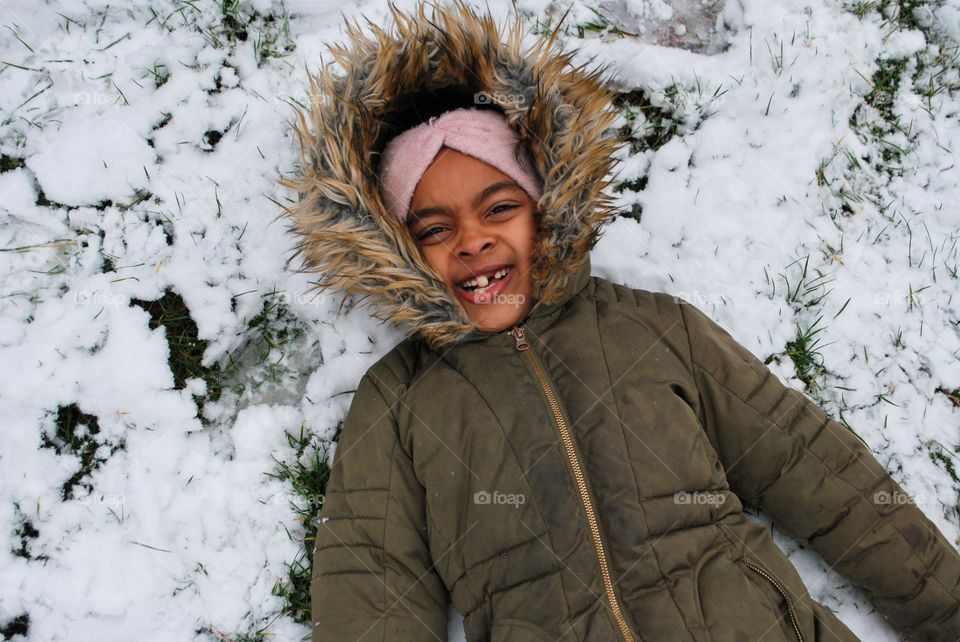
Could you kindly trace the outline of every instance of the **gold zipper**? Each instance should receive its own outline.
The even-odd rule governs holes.
[[[625,640],[633,642],[635,639],[624,617],[615,593],[591,499],[588,493],[584,474],[574,448],[572,439],[560,410],[560,404],[538,360],[526,339],[524,328],[515,325],[510,331],[516,340],[516,349],[524,354],[531,365],[538,381],[546,395],[563,443],[564,449],[570,464],[573,469],[577,487],[584,507],[598,559],[604,585],[611,608]]]
[[[747,567],[761,575],[771,582],[783,596],[787,606],[788,613],[791,623],[798,638],[799,642],[804,642],[804,639],[799,628],[793,606],[789,596],[777,580],[764,570],[747,559],[743,557],[742,561]]]

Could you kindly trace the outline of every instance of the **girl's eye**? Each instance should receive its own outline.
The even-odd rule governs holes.
[[[426,240],[438,233],[434,231],[438,229],[440,233],[445,229],[441,226],[432,226],[434,227],[427,228],[415,237],[417,241],[421,241]],[[489,215],[491,216],[505,212],[518,207],[516,204],[500,204],[491,209]]]
[[[417,236],[417,240],[423,240],[428,238],[434,235],[434,230],[441,230],[442,232],[443,227],[434,226],[425,230],[421,234]]]
[[[491,215],[501,213],[517,207],[516,205],[506,204],[501,204],[494,207],[491,211]],[[505,209],[498,209],[500,208],[507,208]]]

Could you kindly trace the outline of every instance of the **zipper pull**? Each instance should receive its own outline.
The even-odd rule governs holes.
[[[525,337],[524,329],[520,326],[514,326],[511,331],[515,338],[516,342],[516,349],[519,351],[523,351],[528,349],[529,345]]]

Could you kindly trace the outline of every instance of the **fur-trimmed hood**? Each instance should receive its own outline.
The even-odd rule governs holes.
[[[371,30],[365,34],[357,24],[347,24],[348,43],[327,46],[343,73],[334,74],[327,62],[310,81],[309,105],[296,113],[295,131],[300,143],[300,174],[280,181],[300,195],[296,205],[284,208],[297,238],[295,255],[303,256],[303,270],[320,274],[315,287],[359,295],[377,318],[389,320],[422,337],[432,348],[444,348],[477,330],[459,301],[422,255],[403,225],[387,214],[380,197],[377,169],[383,146],[400,131],[390,130],[396,114],[417,95],[455,91],[463,95],[484,95],[496,102],[529,150],[544,189],[538,204],[538,238],[532,259],[536,305],[555,303],[569,297],[577,274],[583,270],[602,225],[617,215],[609,193],[619,142],[612,124],[618,116],[612,102],[615,93],[602,68],[589,71],[571,65],[572,54],[555,47],[556,28],[549,37],[528,36],[517,14],[508,33],[498,28],[491,14],[478,15],[460,0],[447,8],[434,5],[429,18],[422,3],[413,15],[403,13],[390,3],[394,29],[378,27],[365,18]]]

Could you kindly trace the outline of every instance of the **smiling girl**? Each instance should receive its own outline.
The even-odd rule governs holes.
[[[372,37],[351,26],[349,45],[330,49],[345,74],[323,71],[299,125],[304,176],[290,183],[301,195],[289,212],[307,267],[321,275],[317,286],[362,296],[378,316],[394,322],[408,334],[364,373],[342,427],[316,531],[312,585],[313,640],[446,640],[449,603],[461,614],[468,641],[850,641],[858,639],[834,613],[812,598],[795,567],[745,505],[759,508],[861,589],[883,615],[910,640],[960,639],[960,556],[857,437],[803,394],[780,381],[767,366],[697,307],[665,293],[627,287],[590,274],[590,253],[602,225],[616,215],[607,192],[617,150],[613,92],[598,75],[570,65],[571,55],[553,50],[554,34],[523,51],[520,18],[504,36],[492,20],[460,4],[406,16],[391,5],[396,33],[371,25]]]
[[[481,331],[496,331],[511,327],[528,313],[533,303],[532,257],[536,234],[536,201],[542,192],[524,149],[520,160],[513,156],[518,138],[502,116],[488,110],[460,108],[399,135],[385,148],[382,175],[382,189],[389,212],[403,222],[424,256]],[[414,174],[429,163],[419,178]]]

